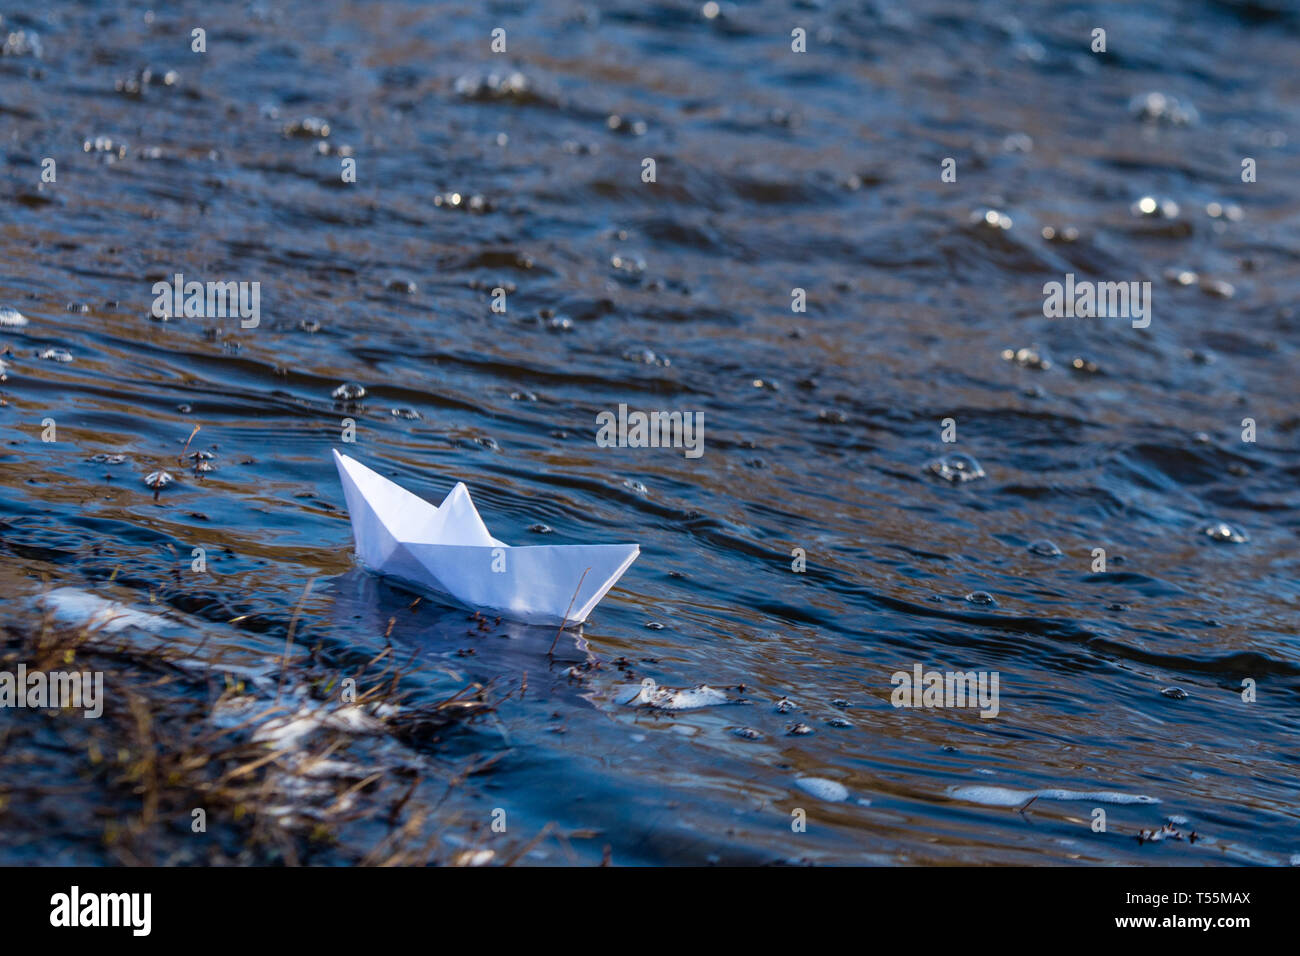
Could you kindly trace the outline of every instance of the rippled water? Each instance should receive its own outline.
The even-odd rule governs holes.
[[[263,659],[275,658],[308,579],[300,639],[378,651],[385,637],[426,664],[430,699],[476,679],[510,696],[428,760],[501,753],[452,803],[485,821],[500,806],[525,834],[550,822],[571,833],[573,860],[626,862],[1034,862],[1285,863],[1300,847],[1295,748],[1300,719],[1296,362],[1300,277],[1296,7],[1288,3],[793,3],[380,3],[64,4],[6,12],[0,68],[0,300],[29,321],[0,320],[0,584],[11,616],[49,582],[172,607]],[[356,422],[354,456],[434,502],[463,479],[494,535],[515,544],[640,541],[643,554],[576,639],[511,625],[483,632],[358,570],[330,450]],[[704,412],[706,453],[596,447],[596,413],[619,407]],[[1151,281],[1152,321],[1044,318],[1042,285],[1070,273],[1097,281]],[[200,280],[261,282],[261,321],[150,317],[154,283],[178,272]],[[914,667],[999,673],[1000,713],[892,707],[890,676]],[[1142,843],[1172,815],[1199,839]],[[190,572],[192,548],[207,549],[210,573]],[[155,495],[144,479],[162,469],[176,479]],[[1108,53],[1088,51],[1096,26],[1108,30]],[[359,401],[331,397],[346,382],[366,388]],[[206,29],[207,53],[190,52],[192,27]],[[793,28],[806,28],[808,53],[790,52]],[[507,30],[507,53],[489,51],[495,26]],[[1257,161],[1258,182],[1241,182],[1242,158]],[[1107,810],[1108,833],[1091,831],[1094,808]],[[533,859],[571,859],[546,842]]]

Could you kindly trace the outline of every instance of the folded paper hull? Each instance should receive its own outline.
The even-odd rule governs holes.
[[[421,592],[496,616],[523,623],[554,626],[581,624],[640,553],[637,544],[511,547],[489,535],[463,484],[458,484],[438,508],[337,451],[333,452],[347,502],[358,557],[367,568],[399,580]]]

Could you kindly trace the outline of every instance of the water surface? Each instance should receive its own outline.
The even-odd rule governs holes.
[[[145,9],[112,1],[15,9],[0,67],[0,299],[30,321],[0,328],[0,583],[8,616],[53,584],[171,609],[263,661],[275,661],[309,578],[297,640],[378,653],[387,639],[421,662],[428,700],[477,680],[499,697],[496,714],[409,758],[454,769],[472,756],[502,755],[448,804],[484,824],[505,807],[515,834],[553,824],[572,839],[539,843],[535,862],[680,862],[1285,864],[1300,848],[1295,751],[1300,712],[1297,408],[1297,10],[1283,3],[726,3],[710,18],[697,3],[181,3]],[[642,555],[576,638],[505,625],[487,630],[359,571],[329,449],[335,446],[434,502],[465,480],[493,535],[517,545],[640,541]],[[890,675],[915,666],[999,672],[1000,714],[893,708]],[[704,412],[706,453],[596,447],[596,414],[619,407]],[[150,317],[153,283],[179,273],[202,280],[260,281],[262,321]],[[1042,286],[1069,273],[1097,281],[1151,281],[1153,321],[1044,318]],[[708,685],[729,702],[685,711],[630,705],[646,678],[675,691]],[[946,482],[927,466],[958,451],[977,459],[983,478]],[[193,429],[214,471],[176,465]],[[1172,816],[1198,839],[1140,842]],[[143,479],[163,467],[177,478],[155,498]],[[1222,521],[1247,539],[1219,542],[1204,530]],[[331,398],[347,382],[367,389],[358,403]],[[1088,51],[1095,26],[1108,29],[1109,53]],[[207,53],[190,52],[192,27],[206,28]],[[794,27],[808,30],[808,53],[790,52]],[[193,548],[206,548],[208,573],[190,571]],[[1152,91],[1181,107],[1142,111]],[[507,29],[507,53],[489,52],[496,26]],[[1242,158],[1257,160],[1258,182],[1241,182]],[[40,183],[43,158],[57,160],[57,182]],[[957,182],[939,180],[944,158],[956,159]]]

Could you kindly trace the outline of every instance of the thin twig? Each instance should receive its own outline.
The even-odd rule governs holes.
[[[570,612],[587,574],[591,569],[589,566],[583,573],[579,581],[568,607],[561,625],[556,634],[547,656],[551,657],[560,635],[567,625],[568,615]]]
[[[301,610],[314,582],[314,576],[308,579],[308,581],[291,617],[286,636],[286,642],[281,664],[280,677],[277,686],[276,698],[274,703],[278,705],[280,699],[284,681],[287,671],[289,654],[292,647],[294,633]]]
[[[178,460],[183,461],[186,452],[194,436],[197,434],[201,427],[200,425],[196,424],[193,429],[183,448]]]
[[[512,866],[533,849],[555,828],[553,823],[548,822],[541,829],[532,840],[519,849],[510,857],[504,861],[503,866]]]

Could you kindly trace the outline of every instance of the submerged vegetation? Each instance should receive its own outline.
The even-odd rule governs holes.
[[[282,657],[278,668],[251,669],[205,638],[196,646],[155,638],[143,626],[151,616],[121,608],[129,617],[101,614],[74,625],[44,606],[20,620],[0,623],[0,672],[101,672],[105,675],[101,717],[89,720],[79,709],[42,707],[8,707],[0,732],[0,853],[5,863],[92,864],[475,864],[501,860],[499,852],[477,845],[482,821],[469,824],[444,811],[418,783],[435,771],[422,756],[451,733],[493,711],[486,689],[474,683],[439,703],[411,706],[402,687],[410,670],[396,659],[392,645],[368,660],[315,647]],[[488,757],[446,777],[447,791],[495,761]]]

